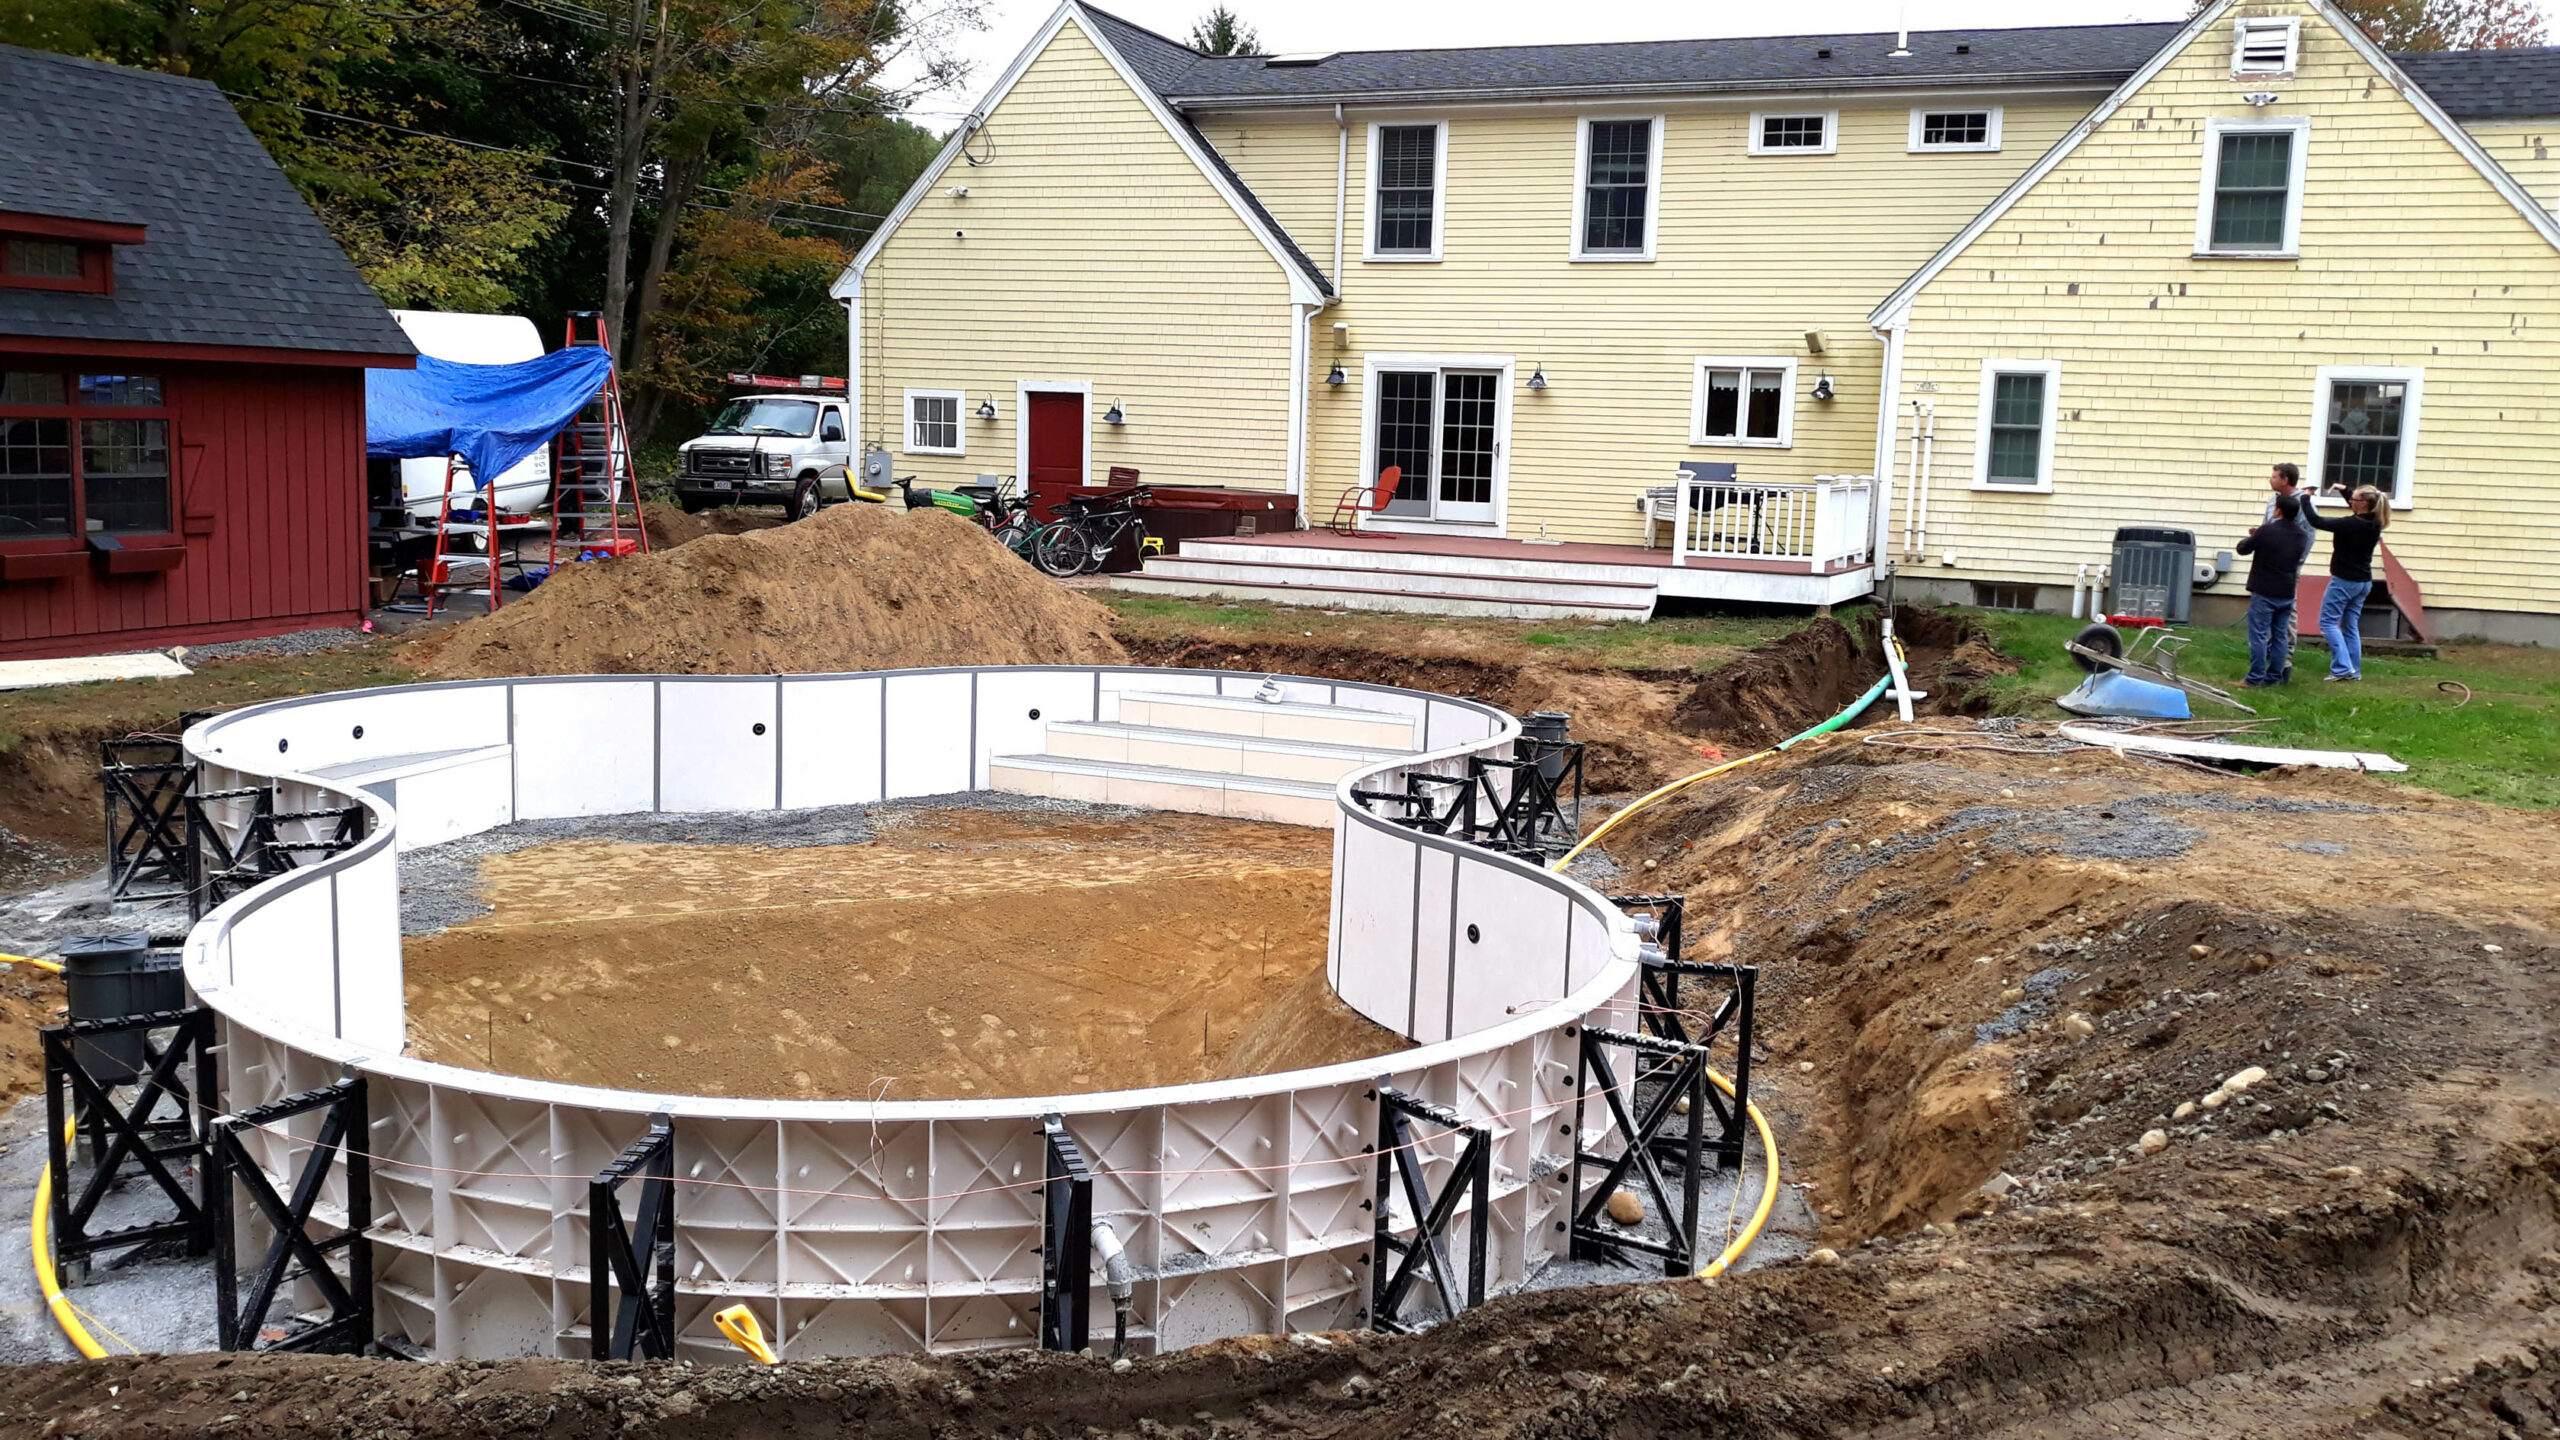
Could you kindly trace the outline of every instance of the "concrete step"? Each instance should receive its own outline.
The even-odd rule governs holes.
[[[1481,596],[1410,590],[1396,584],[1403,576],[1381,575],[1378,584],[1326,584],[1250,583],[1228,580],[1205,580],[1142,572],[1112,576],[1111,588],[1125,592],[1188,599],[1218,598],[1337,609],[1531,620],[1578,618],[1609,620],[1647,620],[1654,610],[1650,594],[1641,604],[1527,600],[1494,594]]]
[[[1329,784],[1354,771],[1393,760],[1405,750],[1217,733],[1110,722],[1051,722],[1047,727],[1046,751],[1050,756],[1155,765],[1191,771],[1237,774]]]
[[[1268,703],[1248,697],[1181,693],[1125,692],[1120,696],[1118,722],[1122,725],[1386,750],[1408,754],[1420,748],[1420,717],[1396,712],[1297,702]]]
[[[1002,792],[1075,799],[1143,808],[1331,828],[1335,813],[1334,786],[1326,783],[1053,755],[993,756],[989,762],[989,788]]]
[[[1332,552],[1301,551],[1288,558],[1201,557],[1187,548],[1180,556],[1150,558],[1143,571],[1150,578],[1167,578],[1217,583],[1387,590],[1413,595],[1433,595],[1599,609],[1650,610],[1657,590],[1652,580],[1590,579],[1498,568],[1500,562],[1475,561],[1463,569],[1338,564]]]

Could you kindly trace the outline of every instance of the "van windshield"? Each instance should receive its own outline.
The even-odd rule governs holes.
[[[807,437],[814,427],[818,408],[814,402],[765,398],[735,400],[726,405],[706,433],[717,435],[749,435]]]

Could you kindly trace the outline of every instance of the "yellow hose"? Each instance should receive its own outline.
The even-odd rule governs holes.
[[[1552,870],[1562,870],[1587,849],[1601,840],[1625,819],[1654,802],[1676,793],[1694,784],[1776,753],[1775,748],[1766,750],[1672,781],[1641,797],[1618,811],[1552,865]]]
[[[1780,1158],[1771,1127],[1756,1103],[1748,1103],[1746,1109],[1756,1128],[1765,1152],[1765,1171],[1762,1195],[1748,1224],[1719,1256],[1698,1272],[1701,1278],[1716,1278],[1742,1257],[1756,1241],[1773,1211],[1780,1170]],[[1735,1088],[1725,1077],[1710,1069],[1705,1072],[1708,1079],[1731,1097]]]
[[[60,961],[46,958],[0,953],[0,962],[23,963],[30,964],[49,972],[59,974],[63,970]]]
[[[35,1273],[48,1306],[59,1327],[86,1359],[106,1358],[108,1353],[82,1323],[71,1300],[60,1288],[49,1235],[49,1214],[51,1195],[51,1168],[49,1162],[41,1172],[35,1194],[30,1225],[30,1243]],[[76,1120],[65,1121],[65,1144],[76,1141]]]

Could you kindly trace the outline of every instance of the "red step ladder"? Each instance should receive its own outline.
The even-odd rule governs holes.
[[[648,552],[648,544],[616,367],[609,369],[595,396],[554,442],[553,500],[547,565],[555,571],[563,562]],[[613,354],[604,317],[598,312],[571,312],[566,321],[564,347],[594,347]]]

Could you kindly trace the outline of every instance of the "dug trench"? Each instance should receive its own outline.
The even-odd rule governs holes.
[[[1693,901],[1692,956],[1741,958],[1762,968],[1758,1094],[1826,1227],[1811,1257],[1731,1276],[1506,1296],[1415,1338],[1346,1333],[1234,1341],[1131,1364],[1020,1352],[716,1369],[523,1361],[451,1364],[201,1356],[0,1372],[0,1430],[33,1435],[446,1436],[1671,1436],[2502,1436],[2560,1431],[2560,1110],[2551,1030],[2560,1002],[2552,942],[2560,873],[2552,820],[2334,775],[2210,776],[2090,752],[1912,751],[1852,733],[1684,793],[1612,834],[1609,862]]]

